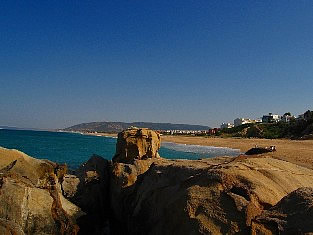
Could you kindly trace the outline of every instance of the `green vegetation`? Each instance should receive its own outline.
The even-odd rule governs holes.
[[[219,131],[218,136],[225,137],[233,137],[256,138],[263,138],[272,139],[281,138],[304,139],[313,138],[313,111],[309,111],[305,112],[303,118],[299,119],[294,119],[287,123],[283,122],[274,123],[250,124],[246,124],[236,127],[228,129],[223,129]]]
[[[227,129],[223,129],[212,135],[214,136],[227,137],[259,138],[275,139],[278,138],[305,139],[313,139],[313,111],[308,110],[300,119],[291,119],[290,122],[264,123],[246,124],[232,128]],[[67,131],[96,132],[107,132],[116,133],[131,126],[144,127],[155,130],[206,130],[211,129],[208,126],[181,124],[162,123],[140,122],[128,123],[118,122],[94,122],[92,123],[85,123],[73,126],[65,129]],[[191,134],[189,135],[202,136],[207,136],[205,132]],[[284,116],[291,116],[290,112],[286,112]]]

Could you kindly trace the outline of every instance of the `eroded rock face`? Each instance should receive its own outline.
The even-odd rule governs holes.
[[[79,218],[78,223],[80,227],[79,234],[109,234],[108,223],[108,216],[110,207],[109,196],[109,173],[108,171],[110,162],[97,155],[93,155],[90,159],[76,170],[74,175],[65,175],[62,184],[63,192],[66,198],[82,209],[87,214]]]
[[[129,204],[127,201],[129,199],[129,195],[136,192],[137,179],[149,169],[150,165],[156,161],[161,160],[158,158],[150,158],[145,160],[134,160],[133,164],[121,163],[113,163],[113,164],[110,170],[111,174],[110,181],[110,203],[111,211],[110,224],[113,234],[125,234],[129,233],[126,227],[124,219],[125,219],[125,212],[130,209]]]
[[[82,210],[64,198],[61,192],[60,183],[66,170],[66,168],[50,161],[34,159],[19,151],[0,148],[0,233],[5,234],[77,234],[79,228],[76,223],[77,218],[83,215]]]
[[[120,133],[116,156],[110,171],[110,190],[112,214],[111,223],[113,233],[120,234],[250,234],[252,221],[274,205],[286,195],[300,187],[313,187],[313,171],[287,162],[275,159],[265,155],[261,156],[240,156],[235,158],[227,157],[199,160],[170,160],[159,158],[138,157],[138,145],[142,149],[148,149],[142,145],[150,145],[151,142],[146,142],[137,129]]]
[[[136,159],[141,160],[151,158],[159,158],[158,151],[160,147],[160,136],[157,132],[144,128],[134,128],[134,127],[123,131],[118,134],[116,149],[116,153],[112,160],[113,162],[128,163],[132,163]]]
[[[270,234],[268,235],[277,234],[306,234],[313,233],[313,188],[299,188],[286,196],[270,209],[265,211],[252,222],[252,234]]]
[[[114,232],[118,233],[137,234],[250,234],[251,221],[257,216],[261,215],[264,210],[273,206],[287,194],[301,187],[313,187],[313,171],[287,162],[274,159],[266,156],[258,157],[247,157],[241,156],[236,158],[224,157],[201,160],[168,160],[164,159],[154,160],[149,167],[149,163],[140,175],[139,163],[135,161],[137,165],[120,163],[113,168],[112,185],[119,185],[119,189],[111,190],[111,198],[119,198],[113,207],[113,214],[116,218],[115,225],[122,224],[124,226],[113,226]]]
[[[110,224],[115,233],[123,233],[128,232],[120,222],[123,221],[125,210],[128,210],[127,205],[124,208],[124,200],[127,200],[127,196],[133,192],[137,178],[149,169],[149,168],[152,163],[161,159],[158,153],[160,146],[160,136],[157,132],[143,128],[142,129],[136,128],[130,128],[118,134],[116,149],[116,153],[113,159],[112,158],[113,163],[110,169],[111,176],[110,179],[110,206],[112,210],[110,220]]]

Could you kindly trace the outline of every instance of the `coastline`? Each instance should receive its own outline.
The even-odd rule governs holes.
[[[301,166],[313,169],[313,140],[300,140],[278,139],[264,139],[250,138],[252,139],[244,138],[228,138],[210,137],[188,136],[175,136],[161,135],[161,142],[168,142],[180,144],[194,145],[207,146],[229,148],[234,149],[238,149],[242,152],[245,152],[256,145],[260,147],[276,146],[277,151],[272,153],[268,153],[271,157],[282,160],[297,164]],[[81,134],[86,135],[117,138],[117,133],[93,133],[71,132],[68,133],[77,133]]]
[[[257,139],[235,138],[212,138],[191,136],[165,136],[161,136],[161,140],[165,142],[170,142],[182,144],[187,144],[207,146],[222,147],[226,147],[234,149],[240,149],[241,152],[245,152],[256,145],[260,147],[276,146],[277,151],[268,154],[277,159],[283,160],[303,166],[309,168],[313,169],[313,140],[301,140],[267,139]]]
[[[58,132],[73,133],[84,135],[94,136],[105,137],[110,137],[117,138],[117,133],[89,133],[85,132],[71,131],[56,131]]]
[[[94,136],[106,137],[110,137],[117,138],[117,134],[113,133],[82,133],[80,134]]]

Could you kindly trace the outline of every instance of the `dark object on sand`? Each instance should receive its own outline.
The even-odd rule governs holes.
[[[261,154],[265,153],[272,152],[276,151],[276,147],[274,146],[267,147],[263,148],[264,147],[260,147],[254,146],[256,147],[252,148],[245,153],[245,155],[250,155]]]

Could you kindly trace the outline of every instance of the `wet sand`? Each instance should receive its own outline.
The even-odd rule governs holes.
[[[267,139],[256,139],[234,138],[213,138],[201,137],[179,136],[162,136],[162,141],[167,142],[171,142],[183,144],[201,145],[208,146],[223,147],[227,147],[241,150],[241,152],[245,152],[256,145],[260,146],[258,147],[276,146],[277,152],[268,154],[275,158],[287,161],[303,166],[313,169],[313,140],[291,140],[277,139],[273,140]]]

